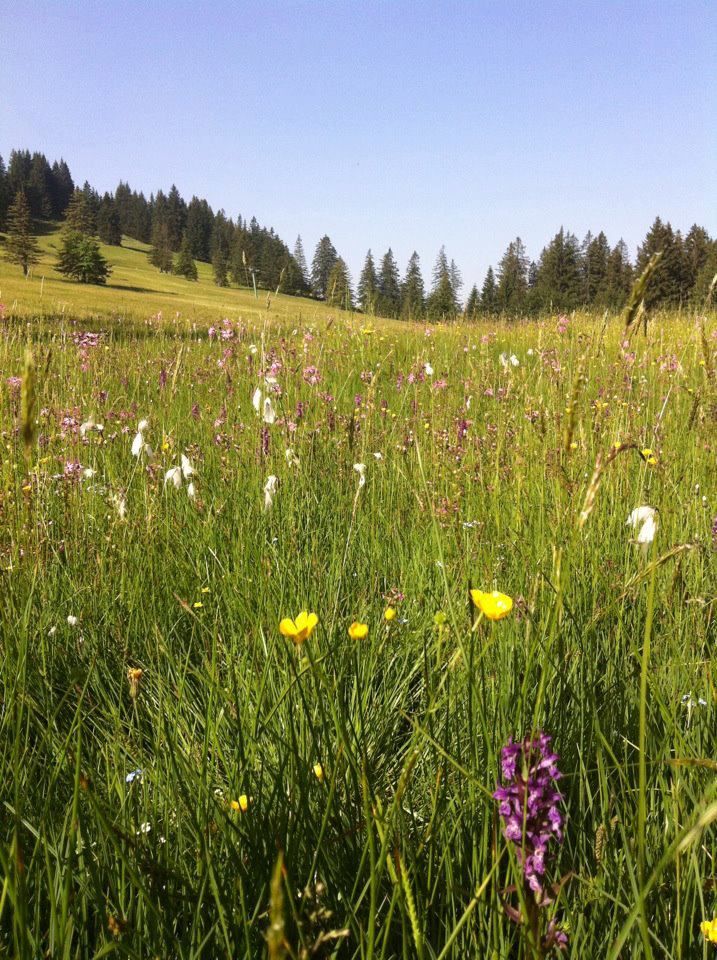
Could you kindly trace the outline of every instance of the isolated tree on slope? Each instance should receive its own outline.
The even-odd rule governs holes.
[[[420,260],[418,254],[414,251],[409,260],[401,290],[401,318],[408,320],[419,320],[425,316],[425,288],[420,266]]]
[[[189,238],[185,235],[180,247],[174,266],[174,273],[179,276],[191,281],[198,281],[198,275],[197,267],[193,258]]]
[[[72,229],[64,229],[61,246],[57,261],[57,269],[62,274],[83,283],[98,284],[104,284],[111,273],[111,269],[107,261],[101,254],[99,244],[94,238]]]
[[[314,295],[321,299],[325,299],[327,295],[329,277],[338,259],[338,255],[329,237],[325,234],[317,245],[312,263],[311,280]]]
[[[153,225],[152,236],[152,246],[148,256],[150,262],[162,272],[167,273],[172,272],[173,266],[173,257],[169,235],[169,229],[167,223],[163,221],[158,221]]]
[[[362,271],[357,286],[357,295],[360,308],[364,313],[370,314],[374,314],[376,310],[378,298],[378,285],[379,283],[374,261],[370,248],[367,253]]]
[[[22,267],[24,275],[28,276],[30,267],[40,259],[37,244],[32,232],[32,225],[29,205],[23,191],[18,192],[8,211],[6,229],[5,258],[12,263],[18,264]]]

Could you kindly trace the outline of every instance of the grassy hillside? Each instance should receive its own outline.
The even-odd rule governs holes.
[[[161,311],[166,317],[173,317],[178,313],[187,318],[254,316],[271,311],[273,315],[289,316],[310,320],[335,314],[336,310],[312,300],[259,291],[256,299],[252,289],[220,288],[214,284],[211,265],[197,262],[199,281],[194,282],[160,273],[147,259],[149,246],[129,237],[124,237],[122,247],[102,246],[102,253],[112,265],[113,273],[107,286],[80,284],[62,277],[55,269],[56,256],[59,249],[61,228],[58,224],[44,222],[40,238],[41,259],[27,280],[19,267],[4,260],[1,255],[5,237],[0,233],[0,302],[12,313],[70,313],[74,315],[108,314],[144,317]]]

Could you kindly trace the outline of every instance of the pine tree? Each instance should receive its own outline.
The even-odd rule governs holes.
[[[85,208],[90,219],[90,225],[87,231],[90,235],[95,235],[97,231],[96,223],[100,205],[100,198],[98,192],[86,180],[82,188],[82,192],[85,202]]]
[[[65,218],[65,229],[71,232],[76,232],[88,235],[93,235],[95,231],[95,221],[90,206],[87,193],[79,189],[75,189],[66,209]]]
[[[51,185],[52,180],[50,167],[44,154],[37,152],[32,155],[30,169],[25,189],[30,208],[31,216],[48,220],[52,214]]]
[[[97,219],[97,230],[99,238],[102,242],[108,245],[121,246],[122,236],[119,213],[112,197],[109,193],[105,193],[101,201]]]
[[[329,305],[339,307],[346,310],[352,310],[354,306],[350,276],[346,263],[339,256],[334,265],[328,279],[326,289],[326,300]]]
[[[535,304],[539,308],[563,312],[572,310],[579,304],[581,296],[581,266],[579,249],[576,238],[561,227],[549,245],[543,249],[540,259],[535,284]]]
[[[471,290],[466,304],[464,313],[467,320],[472,321],[476,320],[478,317],[480,306],[480,297],[477,286],[474,284]]]
[[[492,266],[489,266],[486,276],[481,289],[480,305],[482,313],[489,314],[494,314],[498,312],[497,291],[497,287],[494,272]]]
[[[425,288],[420,266],[419,255],[414,251],[409,260],[401,291],[402,296],[401,303],[401,318],[408,320],[421,320],[425,315]]]
[[[111,273],[111,269],[106,259],[102,256],[98,242],[92,237],[67,227],[63,230],[61,247],[57,259],[57,270],[61,273],[82,283],[97,284],[105,284]]]
[[[519,236],[515,241],[511,242],[501,260],[498,269],[498,280],[496,292],[496,303],[499,311],[515,316],[524,312],[527,306],[528,284],[528,260],[524,245]]]
[[[298,278],[295,285],[298,292],[304,292],[308,293],[310,289],[308,268],[301,236],[298,235],[295,243],[293,256],[298,272]]]
[[[457,306],[460,304],[460,292],[463,286],[463,281],[461,273],[457,265],[453,259],[451,259],[449,267],[449,273],[452,287]]]
[[[185,235],[174,264],[174,273],[190,281],[194,281],[198,280],[198,274],[197,267],[192,256],[191,245],[187,236]]]
[[[211,250],[214,281],[220,287],[227,287],[232,247],[235,239],[233,224],[227,218],[223,210],[218,210],[215,216],[212,234]]]
[[[158,221],[153,228],[152,235],[152,245],[148,255],[149,262],[163,273],[171,273],[173,269],[173,257],[169,237],[169,229],[166,222]]]
[[[376,308],[379,315],[394,318],[399,317],[401,306],[401,289],[399,271],[391,248],[390,247],[382,259],[378,275],[378,289],[379,293]]]
[[[314,295],[320,299],[325,299],[327,295],[329,277],[338,259],[338,255],[329,237],[325,234],[317,245],[312,263],[311,280]]]
[[[28,182],[32,163],[32,158],[29,150],[11,150],[9,159],[7,172],[9,196],[16,197],[17,192],[21,190],[25,192]]]
[[[39,260],[39,253],[36,240],[32,234],[32,224],[29,205],[23,191],[19,190],[9,209],[6,220],[6,232],[5,257],[9,262],[18,264],[22,267],[24,275],[28,276],[30,267]]]
[[[375,314],[377,305],[379,292],[379,281],[374,262],[370,248],[367,253],[362,271],[358,282],[357,291],[358,304],[361,310],[365,313],[370,314]]]
[[[458,311],[458,303],[451,279],[450,266],[445,253],[445,248],[441,247],[434,267],[432,292],[428,298],[427,309],[428,315],[432,320],[441,321],[450,321],[455,319]]]

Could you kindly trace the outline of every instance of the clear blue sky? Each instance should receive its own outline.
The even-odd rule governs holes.
[[[175,182],[184,196],[204,195],[213,206],[272,225],[291,247],[300,231],[310,260],[317,238],[328,232],[356,278],[368,246],[379,256],[391,244],[402,268],[416,247],[427,278],[441,243],[461,267],[468,288],[519,233],[533,258],[561,224],[580,235],[604,228],[611,243],[623,236],[633,253],[656,213],[684,230],[697,220],[717,234],[717,4],[716,0],[461,2],[335,0],[331,2],[139,2],[0,0],[0,154],[19,146],[45,151],[50,160],[64,155],[76,179],[110,191],[122,177],[147,194]]]

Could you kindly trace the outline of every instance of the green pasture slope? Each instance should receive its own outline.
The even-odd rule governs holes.
[[[30,281],[2,263],[0,345],[0,955],[11,957],[246,958],[538,958],[564,947],[569,958],[710,957],[699,926],[717,910],[717,691],[715,686],[717,514],[717,327],[714,314],[655,315],[644,333],[596,316],[440,328],[345,317],[314,303],[216,289],[203,265],[198,285],[156,273],[137,244],[104,250],[115,266],[111,287],[64,283],[51,269],[52,232]],[[500,750],[510,740],[543,730],[557,754],[564,836],[548,841],[539,899],[523,881],[521,841],[506,839],[494,791],[501,780]],[[504,593],[514,601],[508,616],[493,623],[470,602],[470,588]],[[279,623],[315,611],[319,624],[302,645],[281,634]],[[657,508],[654,537],[625,521],[639,505]],[[361,641],[348,634],[354,620],[369,626]]]

